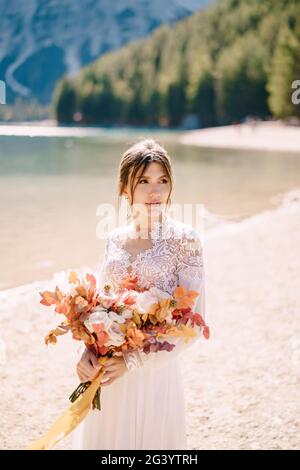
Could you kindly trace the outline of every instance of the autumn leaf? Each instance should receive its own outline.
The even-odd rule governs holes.
[[[56,296],[55,298],[55,293],[48,291],[42,291],[44,292],[39,292],[39,293],[42,298],[42,300],[40,300],[40,303],[46,306],[50,306],[57,303]]]
[[[148,316],[150,321],[153,325],[154,325],[158,322],[156,314],[159,307],[159,305],[156,301],[156,303],[153,303],[150,307],[149,312],[143,315],[143,319],[146,318],[145,322],[147,319]]]
[[[206,324],[203,329],[203,334],[206,339],[209,339],[210,335],[210,330],[208,326]]]
[[[204,326],[205,325],[205,321],[203,319],[202,315],[198,313],[194,313],[192,316],[192,325],[193,327],[195,323],[196,325],[200,326]]]
[[[195,337],[196,335],[196,333],[194,329],[193,328],[183,324],[179,325],[181,326],[176,326],[175,328],[171,328],[168,333],[174,336],[183,337],[185,342],[188,342],[190,339]]]
[[[70,327],[72,334],[73,339],[79,340],[83,340],[86,344],[93,344],[95,343],[95,339],[93,335],[86,328],[84,324],[79,320],[75,320],[70,323]]]
[[[93,289],[96,285],[96,279],[94,275],[87,273],[86,276],[87,283],[88,282],[92,285]]]
[[[69,330],[70,329],[70,325],[66,322],[64,322],[57,327],[49,332],[49,333],[45,338],[45,342],[48,346],[49,343],[56,344],[57,342],[57,338],[55,337],[66,334]]]
[[[194,303],[199,293],[196,291],[192,290],[190,291],[183,286],[179,286],[175,289],[174,293],[174,297],[178,302],[177,306],[175,307],[178,309],[191,307]]]
[[[127,330],[127,326],[124,322],[124,324],[120,324],[119,327],[120,331],[124,334],[126,334]]]
[[[177,318],[180,323],[188,323],[188,321],[191,321],[192,326],[194,327],[194,323],[199,324],[197,318],[198,318],[198,314],[193,314],[193,313],[190,307],[186,309],[181,309],[181,316],[178,318]]]
[[[88,302],[81,296],[77,296],[75,300],[75,304],[77,308],[77,309],[81,311],[82,310],[86,307],[88,306]]]
[[[145,341],[143,348],[143,350],[147,355],[151,352],[156,352],[165,350],[170,352],[174,349],[175,345],[170,343],[166,341],[161,342],[156,339],[158,338],[149,338],[151,339]]]
[[[55,308],[55,312],[61,314],[67,315],[69,311],[70,306],[68,302],[67,301],[63,301],[63,302],[57,304],[57,307]]]
[[[210,331],[209,327],[205,322],[201,314],[197,313],[194,313],[192,317],[192,325],[193,327],[195,323],[196,324],[203,327],[203,336],[207,339],[209,339],[210,335]]]
[[[63,295],[59,288],[57,287],[59,286],[56,286],[55,291],[56,299],[60,302],[62,301],[64,296]]]
[[[78,282],[79,282],[79,280],[76,272],[75,271],[71,271],[69,274],[68,278],[69,282],[74,284]]]
[[[87,298],[88,302],[92,302],[94,298],[95,290],[94,286],[91,286],[88,290],[87,294]]]
[[[142,314],[142,320],[145,324],[148,318],[148,313],[144,313],[146,314]]]
[[[49,342],[51,344],[55,344],[57,343],[57,339],[56,336],[52,330],[48,335],[47,334],[45,338],[45,342],[48,346]]]
[[[170,299],[166,298],[168,299],[162,299],[159,303],[158,307],[156,311],[156,317],[159,322],[163,322],[165,320],[169,313],[170,303]]]
[[[77,289],[75,289],[78,294],[79,295],[83,297],[87,297],[85,296],[87,295],[85,287],[82,285],[80,285],[75,288]]]
[[[137,326],[140,326],[142,323],[140,317],[140,316],[137,311],[138,310],[134,309],[132,318],[134,322]]]
[[[133,322],[128,326],[127,331],[127,335],[128,341],[130,346],[135,348],[136,347],[142,347],[144,339],[144,335],[142,331],[136,328],[136,326]]]

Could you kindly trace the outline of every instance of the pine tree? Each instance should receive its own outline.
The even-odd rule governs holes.
[[[292,96],[295,90],[292,86],[296,79],[300,81],[300,42],[297,28],[293,31],[290,27],[285,25],[280,32],[271,66],[271,70],[267,87],[270,94],[269,103],[272,113],[279,118],[284,118],[294,116],[300,117],[300,104],[293,104]]]

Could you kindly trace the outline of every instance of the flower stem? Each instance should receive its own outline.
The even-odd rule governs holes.
[[[69,399],[72,403],[76,401],[79,396],[84,393],[91,383],[91,381],[87,381],[89,382],[84,382],[79,384],[79,385],[72,393],[69,397]],[[101,410],[101,403],[100,399],[101,395],[101,388],[100,386],[97,390],[93,399],[92,405],[92,409],[96,409]]]

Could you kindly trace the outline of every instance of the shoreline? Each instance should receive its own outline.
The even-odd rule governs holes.
[[[224,126],[185,131],[180,134],[178,141],[184,145],[191,145],[206,148],[233,149],[278,152],[291,152],[300,153],[300,126],[285,125],[279,121],[258,122],[246,123]]]
[[[56,121],[50,120],[42,121],[16,122],[10,123],[0,122],[0,136],[31,137],[79,137],[100,137],[117,138],[129,135],[133,132],[146,132],[159,135],[165,138],[174,138],[177,143],[184,145],[206,148],[275,152],[290,152],[300,154],[300,126],[286,124],[280,120],[268,121],[253,121],[245,123],[188,130],[183,130],[179,128],[154,127],[152,128],[128,126],[115,126],[103,127],[99,126],[57,125]]]
[[[10,122],[12,123],[0,122],[0,137],[4,136],[15,137],[98,137],[119,137],[131,135],[133,133],[146,132],[163,136],[168,135],[178,134],[178,129],[171,129],[164,127],[141,127],[120,125],[104,126],[96,125],[82,126],[75,124],[66,125],[57,123],[56,121],[47,121]]]

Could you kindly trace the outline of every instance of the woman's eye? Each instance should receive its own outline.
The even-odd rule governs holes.
[[[164,183],[168,183],[168,180],[167,179],[163,179],[162,182]],[[140,180],[139,183],[147,182],[147,180],[143,179],[144,180]]]

